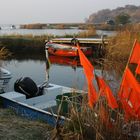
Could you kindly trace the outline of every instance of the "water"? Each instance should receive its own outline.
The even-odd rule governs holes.
[[[116,31],[112,31],[100,30],[96,30],[96,32],[97,34],[102,36],[103,35],[112,36],[116,35]]]
[[[21,77],[29,77],[33,79],[37,84],[41,84],[46,78],[46,65],[45,61],[41,60],[11,60],[7,61],[4,61],[3,67],[10,71],[12,74],[12,78],[10,81],[10,82],[5,90],[6,91],[12,91],[14,88],[14,82]],[[49,80],[50,83],[52,83],[65,86],[83,89],[85,84],[85,78],[83,74],[83,70],[81,67],[73,68],[72,66],[55,64],[51,64]]]
[[[75,34],[84,30],[74,29],[21,29],[20,30],[19,25],[15,25],[16,29],[11,29],[12,24],[11,26],[11,24],[7,25],[0,25],[1,29],[0,32],[0,36],[5,35],[14,35],[12,34],[17,35],[50,35],[48,34],[55,35],[61,35],[59,36],[63,35],[70,34]],[[106,35],[111,36],[116,34],[115,31],[108,31],[98,30],[96,31],[98,35]]]
[[[12,74],[12,78],[9,83],[5,90],[6,92],[9,91],[13,91],[14,89],[14,84],[16,80],[22,77],[30,77],[38,86],[38,84],[42,84],[46,79],[46,62],[43,60],[34,60],[30,59],[26,60],[27,59],[23,60],[12,60],[4,61],[3,63],[3,67],[10,71]],[[72,63],[62,64],[63,60],[63,58],[60,62],[60,60],[56,62],[51,63],[51,66],[49,72],[49,82],[51,83],[60,85],[74,88],[78,89],[87,90],[87,85],[83,70],[83,69],[81,66],[69,65],[72,64]],[[114,94],[117,87],[118,89],[118,79],[116,79],[115,74],[113,71],[111,72],[106,72],[107,79],[110,81],[110,86],[112,87]],[[95,65],[94,68],[95,68],[95,72],[97,75],[101,75],[101,71],[98,67],[98,70]],[[94,80],[94,85],[98,84],[95,81]]]
[[[0,25],[1,28],[0,33],[1,37],[3,35],[14,35],[12,34],[16,35],[20,35],[18,34],[23,35],[50,35],[48,34],[55,35],[62,35],[71,34],[75,34],[81,31],[82,31],[84,30],[74,29],[21,29],[20,30],[19,25],[14,26],[16,27],[16,29],[12,29],[11,26],[13,25]]]

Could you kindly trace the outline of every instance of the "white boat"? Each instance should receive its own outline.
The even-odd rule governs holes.
[[[0,93],[4,92],[4,90],[7,85],[12,77],[11,73],[7,70],[3,68],[0,68]]]
[[[82,95],[86,93],[85,92],[80,90],[75,90],[75,89],[62,86],[53,84],[46,84],[46,83],[39,86],[42,90],[42,92],[43,93],[39,94],[38,90],[36,90],[38,93],[33,95],[33,93],[31,93],[32,95],[32,97],[27,95],[29,94],[21,87],[16,90],[16,91],[8,92],[1,94],[0,95],[0,99],[2,102],[2,106],[5,108],[9,108],[13,110],[19,115],[23,116],[27,118],[37,120],[41,120],[47,122],[49,125],[54,126],[58,124],[63,125],[65,120],[69,120],[66,117],[70,109],[70,107],[76,106],[77,109],[80,109],[80,104],[82,101]],[[24,82],[24,84],[29,82],[30,83],[32,82],[27,78],[26,82]],[[30,85],[29,84],[29,88],[35,89],[35,87]],[[24,91],[24,94],[17,91],[19,90],[20,88],[21,92]],[[23,85],[23,81],[22,84],[20,85]],[[58,119],[59,116],[59,121]]]

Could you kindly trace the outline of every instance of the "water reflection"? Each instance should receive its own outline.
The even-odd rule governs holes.
[[[14,60],[8,60],[4,61],[4,65],[3,66],[12,73],[12,78],[6,90],[6,91],[10,91],[13,90],[13,86],[15,81],[21,77],[30,77],[38,84],[40,84],[46,80],[46,64],[45,60],[30,60],[32,59],[24,60],[18,60],[12,59]],[[49,82],[52,83],[71,87],[82,88],[84,84],[85,78],[83,74],[83,71],[81,67],[76,67],[76,69],[74,69],[69,65],[61,65],[53,64],[52,62],[49,72]]]
[[[52,83],[65,86],[81,89],[86,89],[87,87],[86,80],[83,72],[83,68],[81,67],[78,59],[65,58],[65,57],[61,58],[53,56],[50,57],[51,62],[51,66],[49,72],[49,82]],[[26,59],[21,60],[15,59],[11,59],[13,60],[8,60],[4,61],[4,65],[3,66],[12,73],[12,78],[6,90],[7,91],[12,91],[13,89],[14,82],[21,77],[29,77],[35,81],[35,83],[39,84],[43,83],[46,79],[46,61],[44,60],[35,60],[31,59],[25,60]],[[116,75],[113,71],[112,73],[107,71],[106,73],[107,77],[106,79],[109,81],[110,79],[110,83],[113,88],[116,87],[116,82],[118,85],[118,78],[117,80],[115,76]],[[100,74],[101,74],[101,69],[98,67],[94,66],[95,68],[95,73]]]
[[[6,90],[6,91],[10,91],[13,90],[13,86],[15,81],[21,77],[30,77],[38,84],[42,83],[42,81],[45,81],[45,61],[37,60],[18,60],[12,59],[14,60],[8,60],[4,61],[3,67],[10,71],[12,74],[12,79],[11,79],[9,84]]]
[[[77,58],[73,58],[60,56],[49,55],[49,59],[51,63],[55,64],[60,65],[70,66],[74,68],[75,67],[81,66],[80,63],[80,62],[79,58],[75,57]]]

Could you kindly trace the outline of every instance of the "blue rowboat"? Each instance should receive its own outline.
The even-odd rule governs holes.
[[[41,95],[36,95],[38,96],[34,97],[27,98],[25,94],[15,91],[3,93],[4,94],[0,94],[0,98],[1,104],[4,108],[9,108],[15,111],[18,115],[34,120],[38,120],[46,122],[53,127],[59,124],[59,125],[63,125],[65,120],[69,120],[68,118],[63,115],[66,115],[67,114],[69,109],[70,109],[70,104],[72,103],[72,99],[81,97],[84,92],[82,91],[76,91],[75,89],[62,86],[53,84],[50,84],[43,88],[43,91]],[[73,95],[74,92],[79,93]]]

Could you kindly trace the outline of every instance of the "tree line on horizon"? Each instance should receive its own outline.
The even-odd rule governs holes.
[[[118,24],[135,23],[140,23],[140,6],[131,5],[127,5],[123,7],[119,7],[117,8],[112,10],[108,9],[104,9],[97,12],[98,13],[93,13],[86,19],[85,20],[86,23],[101,24],[101,23]]]

